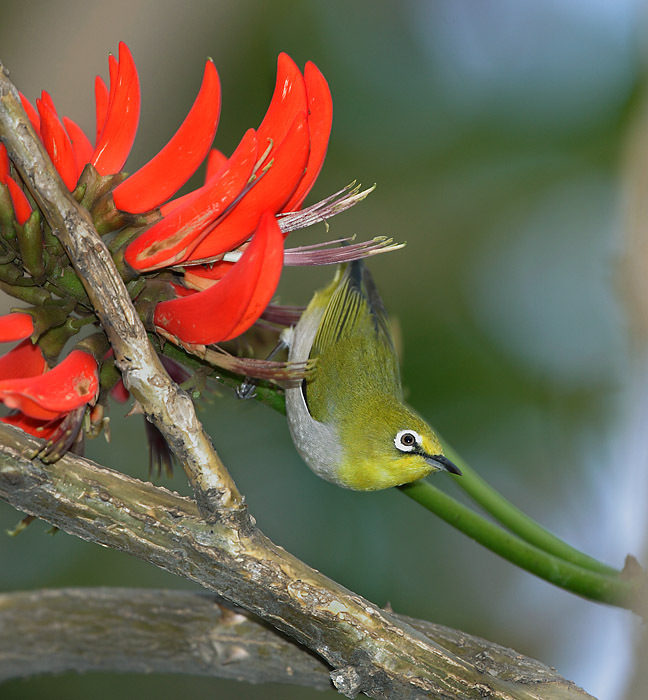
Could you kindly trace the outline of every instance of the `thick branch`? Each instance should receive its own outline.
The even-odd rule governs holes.
[[[0,594],[0,680],[51,673],[99,671],[103,672],[174,673],[220,677],[257,683],[274,682],[290,683],[322,689],[332,689],[328,666],[303,648],[291,642],[284,636],[240,610],[235,610],[213,595],[179,591],[108,588],[84,589],[74,588]]]
[[[100,588],[96,589],[64,589],[0,594],[0,680],[49,673],[100,671],[176,673],[213,676],[253,682],[281,682],[323,689],[332,688],[328,666],[304,649],[240,609],[234,609],[215,596],[183,591]],[[400,618],[471,662],[486,674],[503,679],[519,678],[522,670],[528,682],[543,686],[565,683],[554,670],[511,650],[442,626],[419,620]]]
[[[351,697],[361,691],[375,698],[451,698],[463,700],[482,698],[540,700],[587,698],[587,694],[564,680],[541,681],[519,668],[519,675],[492,676],[464,655],[460,643],[451,651],[419,631],[323,576],[269,541],[255,527],[241,533],[225,522],[210,523],[203,521],[194,502],[160,488],[98,466],[72,454],[49,466],[30,461],[26,456],[40,448],[36,440],[7,425],[0,425],[0,496],[22,511],[43,519],[74,535],[124,551],[193,581],[254,613],[320,655],[335,670],[330,674],[338,690]]]
[[[117,363],[122,372],[125,384],[142,406],[148,418],[160,429],[190,478],[200,505],[208,512],[210,504],[220,511],[220,517],[242,515],[243,500],[229,474],[220,460],[196,415],[192,401],[172,382],[149,343],[145,329],[134,309],[125,286],[117,271],[107,248],[94,229],[88,214],[65,187],[24,112],[16,89],[0,63],[0,138],[5,144],[11,158],[52,229],[63,245],[91,301],[114,350]]]

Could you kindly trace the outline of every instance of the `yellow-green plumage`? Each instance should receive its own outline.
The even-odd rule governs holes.
[[[314,296],[289,340],[291,360],[316,359],[315,370],[301,387],[289,389],[286,393],[288,420],[297,449],[315,472],[339,485],[358,490],[375,490],[405,483],[421,478],[436,469],[457,470],[443,456],[438,438],[422,418],[404,404],[397,358],[386,313],[368,271],[361,262],[354,262],[340,268],[331,284]],[[416,436],[416,444],[410,447],[395,444],[398,434],[410,430],[409,436]]]

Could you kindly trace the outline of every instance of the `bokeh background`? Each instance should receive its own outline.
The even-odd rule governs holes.
[[[31,2],[2,0],[0,56],[18,87],[33,100],[46,88],[60,109],[93,133],[93,78],[98,72],[107,77],[107,57],[123,39],[130,46],[140,73],[143,101],[140,129],[128,168],[134,170],[167,142],[195,97],[205,57],[213,56],[223,83],[223,108],[216,146],[230,152],[246,128],[259,124],[273,89],[277,53],[285,50],[300,64],[314,59],[329,81],[334,98],[334,128],[327,160],[310,203],[354,180],[379,187],[366,202],[333,220],[328,235],[323,225],[290,236],[294,245],[352,234],[363,238],[386,234],[408,243],[404,251],[377,259],[370,265],[387,306],[400,325],[404,345],[403,372],[410,402],[492,483],[514,502],[571,543],[619,567],[628,551],[643,557],[645,528],[648,392],[645,333],[646,207],[644,97],[646,16],[640,0],[433,0],[369,1],[139,0]],[[224,392],[205,401],[200,414],[263,531],[286,549],[376,603],[494,640],[553,666],[602,700],[644,697],[637,674],[640,625],[630,613],[587,602],[513,568],[394,491],[368,495],[347,492],[313,477],[294,452],[283,417]],[[15,539],[0,535],[0,591],[86,585],[192,588],[191,584],[138,561],[60,533],[53,537],[37,522]],[[224,681],[175,676],[70,675],[9,682],[0,692],[4,699],[133,697],[306,698],[323,696],[302,688],[249,686]],[[141,417],[123,419],[124,406],[112,411],[112,443],[90,442],[88,456],[145,479],[147,459]],[[283,303],[304,304],[333,271],[285,269],[279,293]],[[0,531],[15,526],[21,514],[0,502]],[[186,494],[183,474],[164,484]],[[452,489],[442,475],[434,483]]]

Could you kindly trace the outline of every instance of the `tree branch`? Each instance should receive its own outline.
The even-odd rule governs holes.
[[[0,594],[0,680],[50,673],[101,671],[177,673],[220,677],[257,683],[278,682],[322,689],[332,688],[328,666],[306,650],[243,611],[230,606],[216,596],[195,592],[110,588],[84,589],[66,589]],[[552,669],[503,647],[443,626],[398,616],[445,647],[456,651],[487,675],[517,682],[522,670],[527,683],[548,689],[566,684]]]
[[[280,682],[325,689],[332,688],[328,666],[309,652],[266,625],[212,595],[181,591],[108,588],[85,589],[72,588],[0,594],[0,681],[48,673],[89,672],[176,673],[220,677],[257,683]]]
[[[247,515],[240,493],[215,451],[196,414],[192,401],[169,377],[149,342],[144,327],[131,302],[129,295],[107,248],[96,232],[87,212],[65,187],[22,107],[17,90],[9,80],[7,72],[0,62],[0,137],[6,146],[11,159],[68,255],[81,281],[114,350],[116,361],[127,387],[139,402],[150,420],[158,427],[183,466],[191,482],[199,504],[206,514],[245,519]]]
[[[522,668],[517,676],[500,677],[491,675],[469,658],[464,658],[460,642],[452,651],[412,626],[345,589],[273,544],[253,526],[242,532],[226,522],[204,522],[194,502],[166,490],[101,467],[85,459],[70,454],[50,466],[28,460],[40,447],[38,441],[10,426],[0,424],[0,496],[20,510],[43,519],[72,534],[131,554],[201,585],[258,616],[318,654],[333,667],[331,677],[338,690],[353,698],[359,691],[376,698],[452,698],[463,700],[482,698],[487,691],[494,700],[542,700],[586,698],[590,696],[566,681],[539,682]]]

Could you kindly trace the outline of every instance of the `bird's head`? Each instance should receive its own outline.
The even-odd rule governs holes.
[[[408,483],[424,477],[434,471],[442,470],[458,475],[461,471],[444,455],[439,439],[427,423],[413,411],[398,401],[392,401],[384,398],[374,406],[364,406],[353,418],[344,422],[339,431],[342,444],[342,461],[338,475],[341,482],[350,488],[361,490],[376,490]]]

